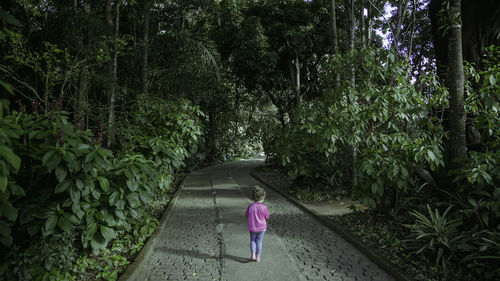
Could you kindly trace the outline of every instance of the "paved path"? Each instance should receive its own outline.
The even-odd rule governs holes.
[[[179,194],[167,218],[165,226],[154,241],[151,253],[143,257],[127,280],[226,280],[230,281],[259,280],[330,280],[334,281],[371,280],[389,281],[394,279],[378,267],[356,249],[315,219],[272,190],[267,190],[266,202],[270,212],[269,226],[264,238],[263,249],[260,263],[249,262],[249,236],[244,213],[250,201],[250,187],[258,182],[248,174],[251,170],[262,162],[257,159],[231,162],[206,168],[191,174]]]

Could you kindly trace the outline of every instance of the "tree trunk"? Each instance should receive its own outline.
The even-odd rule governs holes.
[[[336,2],[335,0],[331,0],[330,3],[330,13],[331,35],[331,42],[333,54],[339,54],[338,37],[336,13]],[[337,73],[334,88],[336,89],[340,88],[340,73]]]
[[[412,52],[413,46],[413,40],[416,22],[417,5],[417,1],[415,0],[413,0],[413,4],[412,21],[411,27],[410,40],[408,50],[407,57],[411,59]]]
[[[115,105],[117,85],[117,59],[118,57],[117,42],[119,31],[119,12],[120,4],[118,1],[116,4],[116,15],[114,27],[115,27],[114,32],[114,51],[112,63],[111,74],[111,84],[109,98],[109,103],[108,126],[108,130],[107,147],[111,147],[114,143],[115,139],[114,122],[115,124]],[[108,0],[108,4],[111,10],[111,0]],[[105,10],[108,11],[108,8]]]
[[[296,75],[295,82],[295,92],[296,108],[300,106],[301,100],[301,90],[300,71],[300,64],[298,56],[296,54],[295,63],[295,77]]]
[[[403,23],[403,19],[406,12],[407,7],[409,3],[409,0],[399,0],[398,3],[396,18],[396,21],[394,29],[393,38],[393,42],[392,46],[398,53],[399,51],[399,37],[401,32],[401,28]]]
[[[80,75],[79,87],[77,91],[77,98],[75,110],[74,115],[74,119],[79,129],[84,129],[87,127],[85,122],[86,118],[86,111],[88,107],[88,100],[87,96],[89,85],[88,68],[85,66]]]
[[[149,22],[150,4],[150,0],[146,1],[143,16],[143,43],[142,41],[143,46],[141,70],[141,75],[142,93],[147,95],[148,91],[148,58],[149,36]]]
[[[295,57],[296,58],[288,62],[290,77],[290,78],[292,82],[295,98],[294,96],[294,107],[297,108],[300,104],[301,100],[300,91],[300,65],[297,54]]]
[[[466,145],[465,124],[466,118],[464,106],[464,77],[462,51],[461,20],[460,22],[460,0],[450,0],[450,10],[451,18],[448,19],[449,34],[448,49],[448,70],[446,84],[449,91],[450,111],[450,120],[449,143],[448,147],[449,153],[450,168],[459,168],[461,165],[457,158],[466,156]]]
[[[373,21],[373,9],[371,4],[369,4],[367,8],[367,15],[365,31],[366,33],[366,44],[368,47],[371,43],[373,31],[372,29]]]
[[[361,45],[364,47],[366,43],[366,33],[364,29],[366,28],[365,23],[365,17],[364,13],[365,5],[365,1],[363,0],[361,0],[361,5],[360,14],[360,20],[359,27],[361,35]]]
[[[335,0],[331,0],[330,3],[330,14],[331,34],[331,43],[333,51],[333,54],[338,54],[339,52],[338,39],[338,34],[336,20],[336,2]]]
[[[350,51],[354,49],[354,40],[355,36],[354,21],[354,0],[345,0],[346,16],[346,24],[347,34],[348,50]]]
[[[354,42],[355,36],[354,10],[354,0],[345,0],[346,12],[347,13],[346,18],[347,39],[348,45],[348,53],[354,51]],[[353,143],[350,148],[351,158],[351,187],[354,189],[357,185],[357,171],[356,167],[357,157],[357,144]],[[351,66],[348,76],[349,74],[350,86],[355,89],[355,68],[354,63]],[[351,100],[350,101],[348,97],[348,102],[352,104],[356,104],[356,100]],[[352,135],[356,134],[353,130]]]

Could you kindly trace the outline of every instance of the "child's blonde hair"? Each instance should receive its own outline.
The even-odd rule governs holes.
[[[252,186],[252,196],[254,201],[261,201],[265,199],[266,194],[265,190],[261,187],[257,185],[253,185],[255,186]]]

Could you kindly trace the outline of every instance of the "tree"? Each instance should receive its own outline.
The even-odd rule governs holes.
[[[465,124],[466,118],[464,104],[464,77],[462,53],[461,18],[460,17],[460,0],[450,1],[448,24],[449,33],[448,50],[448,70],[446,82],[449,91],[450,109],[449,152],[449,160],[452,167],[460,167],[459,158],[466,156],[466,145]]]

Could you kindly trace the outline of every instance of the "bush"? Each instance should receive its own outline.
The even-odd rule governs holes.
[[[269,137],[265,146],[268,154],[276,156],[277,162],[286,168],[291,176],[295,178],[305,177],[311,181],[326,183],[338,187],[354,185],[352,192],[355,198],[361,199],[362,203],[371,207],[394,207],[404,195],[413,192],[417,177],[413,172],[414,167],[429,167],[434,170],[443,165],[442,127],[429,117],[432,107],[442,102],[442,98],[429,99],[425,100],[410,81],[409,66],[404,62],[396,61],[391,53],[367,49],[353,52],[344,56],[337,55],[326,59],[321,66],[325,90],[322,97],[311,101],[306,101],[295,111],[288,127],[282,129],[274,128],[269,131],[275,138]],[[364,66],[356,68],[356,84],[353,88],[347,79],[343,79],[340,88],[331,90],[338,73],[344,73],[352,64]],[[380,65],[380,61],[386,61],[391,67]]]

